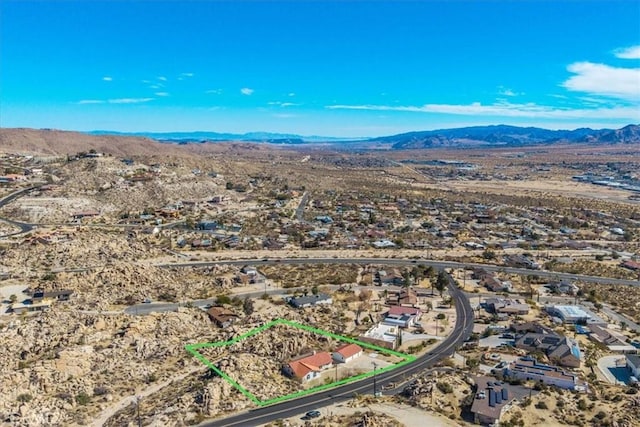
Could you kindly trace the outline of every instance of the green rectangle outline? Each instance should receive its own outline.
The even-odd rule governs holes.
[[[410,355],[381,347],[327,331],[284,319],[275,319],[259,327],[253,329],[244,334],[227,341],[223,341],[212,343],[185,344],[185,349],[196,358],[219,375],[237,389],[246,397],[259,406],[265,406],[300,397],[370,377],[404,366],[416,360],[415,356]],[[364,373],[327,384],[323,384],[310,389],[298,391],[293,393],[266,400],[259,399],[236,381],[218,368],[203,355],[197,349],[229,346],[278,325],[285,325],[336,339],[342,341],[357,344],[363,347],[402,358],[403,361],[381,369]]]

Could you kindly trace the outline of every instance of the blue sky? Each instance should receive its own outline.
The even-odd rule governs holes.
[[[614,127],[640,122],[640,2],[635,0],[579,1],[297,1],[293,2],[257,1],[44,1],[2,0],[0,18],[0,127],[58,128],[72,130],[165,131],[203,130],[225,132],[264,131],[333,136],[376,136],[418,130],[501,123],[555,128]]]

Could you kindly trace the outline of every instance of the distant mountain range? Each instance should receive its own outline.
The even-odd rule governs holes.
[[[566,143],[625,144],[640,143],[640,125],[631,124],[620,129],[599,129],[581,128],[573,130],[552,130],[534,127],[522,127],[503,125],[480,126],[405,133],[389,136],[370,138],[343,138],[262,132],[254,132],[241,134],[200,131],[194,132],[169,132],[165,133],[143,132],[133,132],[93,131],[88,133],[95,135],[108,135],[146,137],[162,142],[182,144],[228,141],[239,141],[294,145],[310,143],[320,143],[341,144],[356,141],[361,149],[369,145],[397,149],[452,148],[485,145],[496,146],[520,146],[538,144],[546,144],[562,142]]]
[[[372,139],[373,142],[390,144],[393,149],[412,149],[475,146],[480,145],[503,146],[517,146],[537,144],[545,144],[561,142],[570,143],[597,143],[618,144],[640,143],[640,125],[629,125],[617,130],[607,129],[594,130],[589,128],[581,128],[573,130],[551,130],[533,127],[522,127],[503,125],[493,125],[426,131],[412,132]]]
[[[320,142],[337,142],[349,140],[353,140],[353,138],[342,138],[319,136],[303,136],[295,134],[290,134],[263,132],[253,132],[241,134],[212,132],[206,131],[182,132],[121,132],[98,130],[87,133],[94,135],[108,135],[145,137],[157,140],[163,142],[168,142],[181,144],[190,143],[199,143],[221,141],[234,141],[259,142],[281,144],[298,144]]]

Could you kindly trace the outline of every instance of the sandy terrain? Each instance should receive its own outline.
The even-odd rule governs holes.
[[[346,415],[353,414],[367,410],[383,413],[391,416],[407,427],[444,426],[458,426],[461,425],[440,415],[406,405],[387,401],[363,406],[350,406],[351,402],[343,403],[339,403],[318,409],[323,416],[342,415]],[[298,414],[300,415],[283,420],[284,424],[292,427],[309,425],[300,419],[305,413]],[[323,426],[323,420],[321,417],[310,423],[313,426]]]

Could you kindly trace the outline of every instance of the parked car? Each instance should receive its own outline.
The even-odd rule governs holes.
[[[306,416],[310,418],[316,418],[321,416],[321,414],[320,412],[316,410],[312,410],[312,411],[307,412],[305,416]]]

